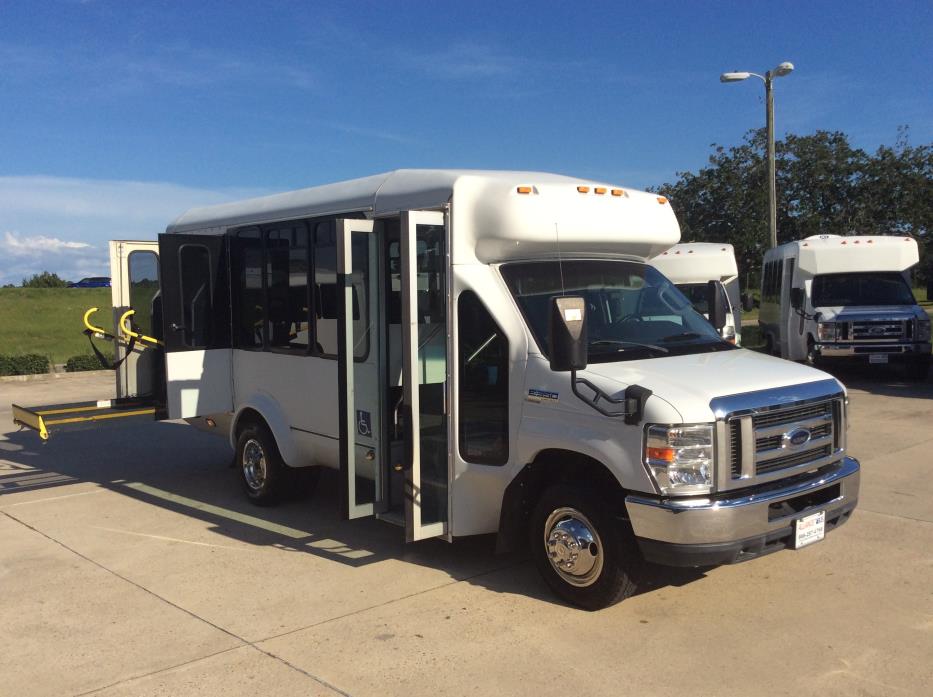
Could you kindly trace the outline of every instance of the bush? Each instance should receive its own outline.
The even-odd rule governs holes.
[[[92,355],[77,355],[71,357],[66,361],[65,368],[65,372],[75,372],[101,370],[102,367],[97,357]]]
[[[22,287],[27,288],[62,288],[68,286],[68,282],[60,278],[57,274],[46,271],[35,274],[31,277],[22,281]]]
[[[48,373],[50,368],[49,358],[38,354],[8,355],[0,354],[0,376],[7,375],[23,375]]]

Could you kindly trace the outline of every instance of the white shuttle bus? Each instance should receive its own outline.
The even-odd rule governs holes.
[[[302,473],[319,466],[340,469],[342,513],[348,518],[374,516],[403,526],[408,541],[497,533],[499,549],[529,549],[546,582],[565,600],[591,610],[606,606],[635,592],[645,560],[671,565],[708,567],[814,543],[850,517],[859,496],[859,464],[846,453],[846,393],[839,381],[815,369],[738,348],[718,335],[726,311],[722,295],[711,295],[708,322],[675,286],[646,261],[678,242],[680,229],[666,198],[570,177],[530,172],[403,170],[367,178],[186,212],[154,243],[113,242],[115,312],[135,347],[120,342],[119,397],[103,411],[145,412],[148,399],[157,417],[185,420],[228,437],[247,495],[259,504],[272,502]],[[46,433],[63,421],[61,409],[14,407],[16,421]]]
[[[733,246],[726,243],[715,243],[696,242],[677,244],[649,260],[650,264],[659,270],[689,299],[696,310],[709,318],[708,284],[712,281],[723,296],[726,307],[726,322],[720,333],[723,338],[737,345],[741,345],[741,298],[737,266]]]
[[[766,344],[773,352],[791,360],[806,360],[812,364],[828,359],[856,360],[873,364],[902,363],[915,378],[925,379],[929,371],[931,348],[931,320],[914,298],[909,281],[909,270],[919,262],[917,241],[907,236],[850,236],[820,235],[781,245],[766,252],[763,263],[759,322]]]

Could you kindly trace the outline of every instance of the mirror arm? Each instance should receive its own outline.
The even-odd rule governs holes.
[[[573,370],[571,374],[571,382],[572,392],[582,401],[601,414],[608,417],[624,417],[625,424],[636,425],[643,419],[645,405],[648,398],[652,395],[652,391],[637,384],[629,385],[626,389],[622,399],[617,399],[606,393],[588,380],[577,376],[577,371]],[[612,410],[604,407],[599,403],[601,400],[612,405],[623,405],[622,410]],[[579,384],[594,392],[592,397],[582,394],[579,389]]]

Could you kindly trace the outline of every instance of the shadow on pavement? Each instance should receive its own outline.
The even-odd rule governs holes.
[[[30,430],[0,435],[0,507],[6,507],[5,494],[45,491],[46,496],[29,498],[53,498],[57,486],[91,483],[133,499],[206,522],[212,532],[249,544],[310,554],[356,568],[391,558],[444,571],[452,577],[500,593],[517,594],[559,604],[524,555],[495,556],[495,535],[465,537],[451,544],[436,539],[406,545],[402,528],[370,518],[349,521],[341,520],[338,505],[340,490],[337,471],[325,470],[311,498],[293,498],[273,507],[257,507],[246,500],[238,472],[231,468],[231,452],[225,440],[178,423],[163,422],[129,425],[110,431],[81,430],[55,434],[45,444]],[[649,566],[640,593],[652,592],[670,585],[680,586],[702,577],[703,572]],[[15,508],[20,499],[7,509],[15,515]]]

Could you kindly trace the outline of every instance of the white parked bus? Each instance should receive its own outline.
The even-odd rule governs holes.
[[[677,244],[648,261],[663,274],[689,299],[696,310],[709,318],[709,282],[714,283],[726,302],[726,322],[720,333],[723,338],[737,345],[741,345],[741,299],[737,266],[733,246],[725,243],[694,242]]]
[[[191,211],[172,223],[156,243],[113,243],[115,302],[124,327],[141,338],[130,353],[156,357],[119,364],[120,398],[110,408],[137,410],[150,392],[157,415],[185,420],[228,437],[249,498],[268,504],[301,472],[315,466],[340,469],[342,511],[348,519],[371,515],[404,526],[407,540],[498,533],[499,549],[528,548],[548,584],[566,600],[586,608],[601,608],[634,592],[644,560],[683,566],[705,566],[740,561],[788,547],[806,546],[847,520],[858,502],[859,466],[846,452],[846,394],[838,380],[811,368],[738,348],[719,337],[726,306],[714,294],[708,322],[662,274],[644,262],[679,241],[679,226],[666,198],[570,177],[531,172],[404,170],[341,183]],[[54,431],[59,411],[14,407],[17,422]],[[164,359],[145,343],[145,328],[164,341]],[[129,325],[132,310],[148,316],[146,327]],[[159,255],[159,295],[152,296],[155,255]]]
[[[909,281],[909,270],[919,262],[917,242],[906,236],[850,236],[822,235],[784,244],[767,251],[764,255],[759,323],[767,346],[785,358],[815,363],[824,359],[859,360],[873,364],[901,361],[916,378],[924,379],[929,371],[931,348],[930,319],[913,297]]]

